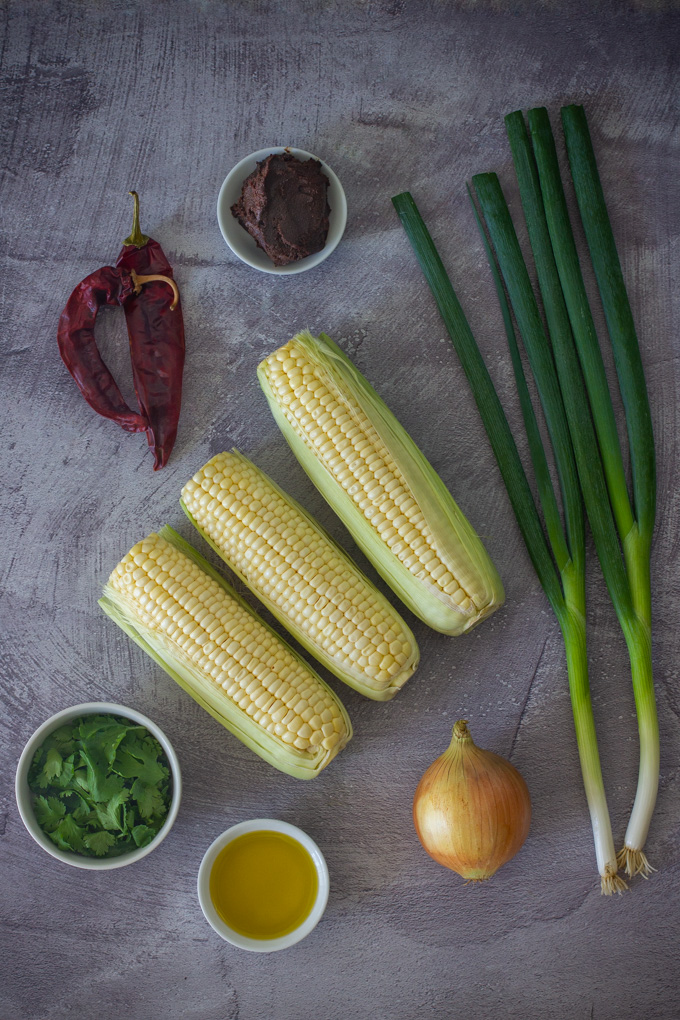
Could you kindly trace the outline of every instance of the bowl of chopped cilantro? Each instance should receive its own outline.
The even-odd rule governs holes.
[[[75,867],[96,870],[117,868],[141,859],[157,847],[169,831],[177,815],[181,794],[181,776],[178,760],[169,740],[157,725],[137,711],[113,703],[99,702],[78,705],[57,713],[40,726],[26,744],[17,767],[16,796],[21,818],[34,840],[53,857]]]

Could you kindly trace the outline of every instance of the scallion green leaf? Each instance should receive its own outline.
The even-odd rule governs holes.
[[[561,393],[550,346],[543,327],[538,306],[507,205],[496,174],[484,174],[473,177],[473,182],[499,263],[536,383],[554,453],[561,489],[570,554],[582,561],[584,554],[584,537],[583,512],[575,462]]]
[[[641,534],[651,536],[655,515],[655,459],[651,415],[638,339],[611,225],[608,215],[584,109],[580,106],[571,105],[562,109],[561,113],[567,151],[578,204],[608,327],[620,389],[625,409],[632,468],[635,515]]]
[[[546,595],[555,609],[563,605],[563,596],[558,577],[514,439],[501,404],[488,371],[461,306],[444,268],[433,241],[410,193],[406,192],[391,199],[395,207],[433,294],[476,401],[530,557]]]
[[[509,347],[520,405],[522,412],[540,504],[550,545],[559,570],[563,570],[571,556],[564,533],[547,458],[525,376],[509,306],[495,257],[469,187],[468,191],[473,211],[487,255],[498,297]],[[581,532],[583,532],[583,514],[581,514]]]
[[[544,107],[529,110],[529,125],[547,223],[556,264],[582,369],[599,444],[616,525],[622,538],[631,530],[634,522],[627,489],[618,433],[604,365],[582,275],[559,170],[556,148],[547,111]]]

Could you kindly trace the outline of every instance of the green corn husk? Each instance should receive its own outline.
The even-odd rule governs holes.
[[[99,603],[105,613],[200,705],[245,745],[280,771],[301,779],[313,779],[335,756],[352,736],[351,723],[342,703],[311,667],[256,614],[210,564],[168,526],[136,545],[111,575]],[[317,697],[323,691],[324,702],[339,720],[340,736],[332,747],[317,746],[304,750],[284,742],[233,700],[223,686],[185,652],[162,624],[153,629],[142,618],[137,604],[111,583],[119,569],[133,571],[138,558],[143,561],[146,543],[156,548],[159,539],[173,547],[186,559],[188,570],[196,565],[205,576],[205,583],[195,596],[210,612],[210,602],[223,591],[245,612],[243,625],[237,624],[235,632],[215,638],[224,648],[239,641],[247,642],[254,653],[273,637],[277,649],[285,653],[285,664],[288,671],[301,666],[305,673],[304,682]],[[265,692],[266,672],[255,678]],[[202,648],[208,648],[214,635],[206,633]],[[156,569],[151,582],[163,571]],[[260,693],[250,693],[251,702]],[[242,676],[248,671],[242,666]],[[167,601],[173,597],[168,591]]]
[[[303,331],[258,366],[258,377],[274,417],[302,467],[353,536],[354,540],[391,588],[414,614],[435,630],[454,636],[470,629],[504,603],[503,585],[479,538],[426,458],[349,358],[323,333],[318,339]],[[401,521],[401,509],[390,505],[385,493],[393,492],[414,505],[407,511],[423,515],[427,550],[408,528],[389,544],[383,535],[389,533],[392,513]],[[337,442],[349,433],[352,443],[361,445],[361,453],[344,448],[345,467],[339,466]],[[279,381],[288,370],[295,381],[295,397],[283,391],[289,383]],[[364,461],[356,479],[348,479],[347,470]],[[323,399],[315,398],[310,386],[323,389]],[[311,408],[308,414],[296,405],[299,399]],[[338,417],[332,416],[330,407],[338,409]],[[378,493],[381,484],[391,488]],[[375,467],[382,473],[376,482]]]

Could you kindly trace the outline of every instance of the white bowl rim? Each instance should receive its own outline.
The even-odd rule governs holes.
[[[314,840],[300,828],[288,822],[269,818],[258,818],[237,823],[220,834],[208,848],[202,859],[197,878],[198,899],[205,918],[214,930],[225,940],[235,946],[249,951],[267,953],[287,948],[301,941],[315,928],[325,911],[328,899],[330,886],[328,868],[323,854]],[[310,855],[316,867],[318,882],[317,897],[309,914],[299,927],[287,934],[275,939],[262,940],[249,938],[234,931],[219,916],[212,902],[209,891],[209,880],[212,867],[219,852],[229,843],[240,836],[254,831],[272,831],[285,834],[299,842]]]
[[[180,765],[172,744],[159,726],[146,716],[136,710],[116,703],[106,702],[88,702],[61,710],[44,721],[27,741],[18,762],[15,784],[15,795],[20,816],[30,835],[46,852],[63,863],[86,870],[111,870],[122,867],[140,860],[157,847],[167,835],[175,821],[180,805],[182,786]],[[112,858],[90,858],[60,850],[41,829],[36,820],[31,803],[31,793],[28,783],[28,772],[35,753],[49,734],[62,724],[79,717],[93,714],[106,714],[121,716],[146,727],[162,746],[170,765],[173,783],[173,792],[168,814],[160,830],[150,843],[121,856]]]
[[[345,193],[338,177],[326,162],[308,151],[291,146],[271,146],[256,151],[242,158],[227,175],[221,186],[217,203],[217,219],[224,240],[233,253],[244,263],[262,272],[279,275],[292,275],[311,269],[326,259],[336,248],[344,233],[347,216],[347,203]],[[297,158],[317,160],[322,170],[330,180],[329,199],[333,198],[326,243],[320,251],[285,266],[275,266],[262,250],[257,247],[254,240],[232,214],[226,194],[237,177],[239,184],[239,191],[244,180],[255,168],[255,164],[265,159],[272,154],[289,152]],[[250,256],[249,251],[255,245],[255,254]]]

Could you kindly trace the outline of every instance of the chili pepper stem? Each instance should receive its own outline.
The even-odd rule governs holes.
[[[123,241],[123,245],[131,245],[140,248],[147,244],[150,239],[149,236],[145,235],[141,232],[139,216],[139,198],[137,192],[131,190],[129,193],[133,198],[134,205],[133,214],[133,226],[131,234]]]
[[[179,292],[174,280],[167,276],[159,274],[144,275],[140,275],[131,269],[131,275],[133,282],[135,295],[139,293],[143,285],[149,282],[158,281],[166,283],[172,288],[174,297],[169,310],[174,310],[179,300]]]

